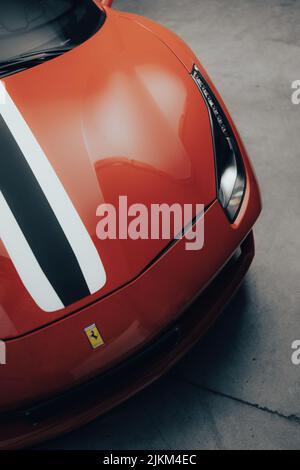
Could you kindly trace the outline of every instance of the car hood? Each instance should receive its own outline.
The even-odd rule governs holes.
[[[6,78],[1,81],[5,86],[8,94],[42,150],[69,200],[86,230],[89,239],[105,271],[106,277],[94,292],[57,311],[46,311],[39,306],[26,287],[7,246],[0,239],[0,338],[5,339],[19,336],[64,317],[109,294],[137,277],[168,244],[168,240],[99,240],[96,234],[97,219],[96,210],[99,205],[105,203],[118,207],[119,196],[127,195],[129,205],[136,203],[143,204],[149,208],[151,204],[193,204],[196,216],[196,204],[209,205],[216,197],[214,159],[210,125],[206,106],[186,69],[171,50],[149,31],[114,12],[108,12],[107,20],[101,30],[84,44],[65,54],[38,66]],[[30,224],[44,225],[39,242],[45,251],[51,241],[46,220],[36,220],[38,213],[33,200]],[[62,260],[58,267],[60,277],[67,284],[70,273]],[[13,179],[14,189],[17,199],[20,176]]]

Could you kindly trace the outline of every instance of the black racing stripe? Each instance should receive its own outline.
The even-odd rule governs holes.
[[[0,114],[0,189],[41,268],[64,305],[67,306],[89,295],[90,292],[76,257],[49,203],[31,169],[4,120]]]

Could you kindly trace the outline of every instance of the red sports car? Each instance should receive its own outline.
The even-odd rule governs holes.
[[[180,358],[210,327],[239,286],[254,257],[253,226],[261,210],[259,189],[244,146],[221,98],[195,55],[175,34],[143,17],[111,10],[111,0],[2,0],[0,4],[0,121],[1,162],[0,183],[0,407],[0,449],[24,447],[74,428],[109,410],[156,379]],[[192,212],[179,237],[97,237],[98,206],[117,207],[121,196],[126,196],[129,205],[141,204],[148,209],[154,204],[204,206],[202,213]],[[186,234],[204,221],[204,247],[197,250],[186,250]],[[197,296],[201,310],[188,308]]]

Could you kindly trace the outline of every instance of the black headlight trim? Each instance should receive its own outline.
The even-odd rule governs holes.
[[[191,75],[205,102],[207,107],[211,123],[211,127],[214,150],[216,172],[217,190],[217,196],[229,220],[233,225],[240,211],[244,198],[246,187],[246,176],[242,156],[235,135],[229,122],[222,108],[213,92],[196,65],[194,65]],[[224,141],[227,140],[228,148],[232,149],[237,170],[237,175],[236,182],[233,188],[232,195],[237,187],[242,193],[239,204],[235,209],[231,210],[229,202],[225,207],[220,196],[222,172],[222,166],[225,164],[221,155],[224,150]]]

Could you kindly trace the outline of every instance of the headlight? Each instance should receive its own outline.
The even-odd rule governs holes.
[[[231,223],[234,222],[239,212],[243,199],[245,191],[246,181],[243,163],[239,148],[231,126],[214,94],[196,66],[194,65],[192,76],[200,91],[205,101],[210,115],[214,145],[217,178],[218,196],[219,201],[224,209]]]

